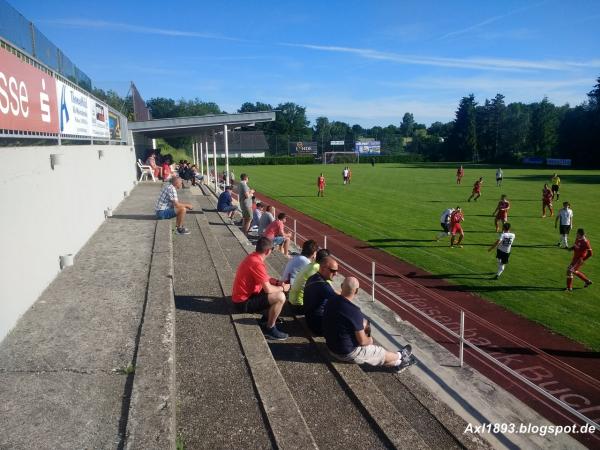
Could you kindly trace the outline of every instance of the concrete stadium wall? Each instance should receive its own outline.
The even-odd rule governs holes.
[[[20,317],[34,302],[60,271],[59,256],[71,253],[75,255],[82,247],[105,219],[104,211],[108,206],[114,210],[132,188],[136,179],[135,152],[130,145],[77,145],[72,146],[0,147],[0,196],[3,206],[0,216],[0,308],[0,341],[4,338]],[[51,169],[50,154],[62,154],[62,163]],[[103,157],[99,158],[99,151],[103,151]]]

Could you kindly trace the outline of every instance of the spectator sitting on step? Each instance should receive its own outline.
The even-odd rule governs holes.
[[[269,204],[265,209],[265,210],[262,214],[259,222],[258,231],[259,236],[263,236],[265,230],[271,223],[275,221],[275,208]]]
[[[303,243],[301,254],[294,257],[287,264],[282,275],[282,280],[288,282],[293,285],[297,274],[302,268],[314,261],[318,247],[316,241],[312,240],[308,240]]]
[[[258,231],[261,216],[262,216],[264,209],[264,204],[260,202],[256,202],[256,207],[253,211],[253,218],[250,229],[252,231]]]
[[[171,165],[172,163],[172,158],[170,154],[168,154],[163,157],[162,168],[162,172],[163,180],[165,181],[169,181],[172,175]]]
[[[285,231],[285,224],[287,220],[287,215],[283,212],[278,214],[277,219],[268,226],[265,230],[263,236],[268,238],[272,241],[274,246],[279,246],[281,253],[287,258],[289,258],[289,248],[291,237],[291,233]]]
[[[151,151],[147,158],[145,163],[146,165],[151,167],[154,173],[155,178],[162,179],[163,176],[162,169],[156,162],[156,153],[153,151]]]
[[[272,241],[262,236],[257,242],[255,251],[244,258],[238,267],[234,279],[231,296],[235,310],[240,313],[253,313],[268,310],[266,318],[263,314],[264,333],[267,338],[277,340],[283,340],[287,338],[287,334],[277,329],[276,322],[285,302],[285,293],[289,291],[290,285],[269,277],[265,264],[265,260],[272,251]]]
[[[230,186],[226,186],[225,190],[221,193],[218,199],[217,208],[217,212],[224,212],[228,213],[228,218],[233,221],[236,212],[241,212],[240,208],[236,205],[234,205],[231,193],[232,187]]]
[[[308,279],[304,288],[304,311],[307,324],[313,333],[318,336],[323,336],[322,321],[325,307],[329,299],[337,294],[332,286],[333,277],[338,273],[338,262],[331,256],[327,256],[321,262],[318,272],[313,275]]]
[[[177,190],[181,189],[182,185],[181,177],[173,176],[168,184],[164,185],[155,206],[155,212],[157,219],[170,219],[176,216],[176,233],[181,235],[190,233],[188,229],[183,226],[184,219],[188,210],[192,210],[193,208],[192,204],[181,202],[178,199]]]
[[[338,360],[360,364],[367,364],[373,366],[385,366],[395,368],[398,373],[415,363],[410,344],[397,351],[389,351],[373,343],[373,339],[370,335],[370,327],[368,322],[364,317],[360,309],[353,301],[359,290],[359,281],[353,277],[346,277],[341,286],[341,295],[336,295],[329,298],[325,305],[322,325],[327,347],[332,355]]]
[[[195,185],[196,185],[197,182],[202,182],[203,178],[204,180],[204,175],[200,174],[196,164],[195,166],[195,164],[191,166],[191,171],[193,176],[192,180],[192,184]]]
[[[298,314],[303,314],[304,310],[303,308],[304,300],[304,288],[308,279],[319,271],[320,264],[325,257],[330,256],[329,250],[324,249],[317,250],[314,262],[310,263],[299,270],[291,287],[288,300]]]

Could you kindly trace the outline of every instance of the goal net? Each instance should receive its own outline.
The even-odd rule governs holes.
[[[356,163],[358,162],[359,154],[355,152],[325,152],[323,156],[323,164],[331,164]]]

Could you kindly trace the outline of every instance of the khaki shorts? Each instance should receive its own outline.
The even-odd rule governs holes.
[[[245,208],[243,205],[241,208],[241,210],[243,218],[247,219],[251,219],[252,217],[252,210],[250,209]]]
[[[352,352],[346,355],[342,355],[331,352],[334,357],[342,361],[355,363],[358,364],[368,364],[374,366],[381,366],[384,364],[386,351],[384,348],[376,345],[368,345],[366,346],[359,346]]]

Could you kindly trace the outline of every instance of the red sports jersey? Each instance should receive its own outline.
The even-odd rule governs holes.
[[[497,218],[503,218],[505,221],[508,215],[508,209],[510,208],[510,204],[509,202],[505,200],[501,200],[498,204],[497,211]]]
[[[592,251],[592,249],[588,239],[584,237],[578,238],[575,241],[573,248],[574,250],[574,259],[580,258],[585,259],[590,251]]]
[[[473,192],[480,192],[481,186],[481,185],[480,181],[476,181],[473,188]]]
[[[319,176],[317,182],[318,180],[318,185],[319,187],[323,187],[325,184],[325,178],[321,176]]]
[[[459,224],[464,218],[464,214],[461,212],[463,211],[455,211],[451,214],[450,221],[452,225],[457,224]]]
[[[553,198],[553,194],[551,190],[549,189],[543,189],[543,199],[546,203],[550,203]]]

